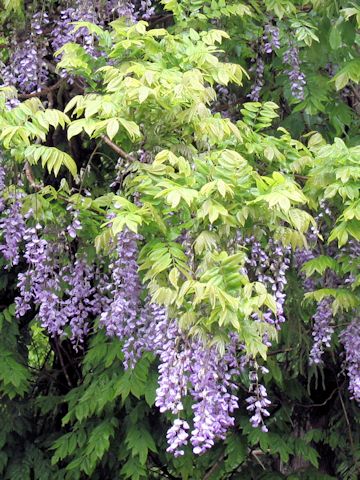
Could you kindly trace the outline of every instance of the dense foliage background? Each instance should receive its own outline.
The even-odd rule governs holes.
[[[0,401],[0,477],[8,480],[86,479],[312,479],[358,479],[360,472],[360,195],[360,35],[360,7],[355,1],[270,1],[118,0],[1,0],[0,5]]]

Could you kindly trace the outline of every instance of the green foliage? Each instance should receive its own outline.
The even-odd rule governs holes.
[[[0,389],[2,394],[12,399],[18,395],[23,397],[29,388],[30,372],[21,361],[21,357],[18,352],[17,341],[19,334],[18,327],[14,321],[15,305],[12,304],[0,313],[0,329],[2,333],[0,343]]]

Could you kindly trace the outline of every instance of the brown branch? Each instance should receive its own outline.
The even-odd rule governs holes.
[[[24,165],[24,169],[25,175],[31,187],[38,191],[42,188],[42,186],[36,183],[34,177],[31,166],[27,160]]]
[[[126,152],[120,147],[110,140],[110,138],[105,135],[100,136],[104,142],[105,143],[115,152],[121,157],[126,160],[133,162],[137,159],[133,157]]]
[[[62,355],[59,347],[58,340],[55,338],[54,342],[58,355],[62,369],[63,372],[68,385],[71,389],[72,386],[72,382],[71,384],[70,378],[66,369]]]
[[[149,22],[151,25],[152,26],[158,23],[165,22],[173,18],[173,14],[168,14],[166,15],[161,15],[153,16],[149,21]]]
[[[287,348],[283,349],[274,351],[271,351],[266,355],[271,356],[272,356],[283,353],[287,353],[295,349],[292,348]]]
[[[65,81],[62,77],[60,80],[51,86],[43,89],[37,92],[32,93],[28,94],[18,94],[18,98],[21,99],[27,99],[37,97],[47,96],[49,93],[55,90]]]
[[[307,176],[300,175],[298,174],[294,174],[294,177],[297,179],[306,181],[310,178]]]

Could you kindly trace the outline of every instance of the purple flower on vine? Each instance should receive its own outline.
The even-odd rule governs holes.
[[[167,449],[167,452],[172,453],[176,457],[184,455],[184,451],[181,447],[187,445],[189,436],[188,431],[190,427],[186,421],[181,419],[175,419],[172,426],[168,431],[166,435],[169,446]]]
[[[264,40],[263,51],[267,54],[271,54],[274,50],[278,50],[280,47],[280,32],[279,28],[270,24],[266,24],[264,29],[263,40]]]
[[[0,253],[4,258],[8,264],[8,266],[17,265],[20,259],[19,250],[20,244],[25,233],[26,226],[24,217],[21,211],[22,207],[22,202],[21,200],[23,196],[21,193],[16,193],[10,196],[11,204],[3,213],[3,216],[0,220],[0,235],[2,238],[0,246]]]
[[[333,316],[331,307],[332,303],[331,299],[325,298],[318,303],[316,312],[313,318],[314,324],[312,334],[314,342],[310,352],[310,356],[309,361],[310,365],[315,364],[322,364],[322,357],[325,347],[330,347],[330,344],[334,329],[331,322]]]
[[[254,428],[258,428],[261,424],[261,429],[264,433],[268,431],[264,421],[264,418],[270,415],[268,408],[271,403],[267,396],[267,392],[265,386],[259,383],[257,368],[250,371],[250,386],[249,391],[251,394],[246,400],[248,404],[247,409],[252,415],[250,419],[250,422]],[[265,368],[265,372],[267,371]]]
[[[349,390],[353,399],[360,403],[360,322],[359,318],[355,318],[340,335],[341,342],[343,343],[345,352],[345,364],[349,380]]]
[[[252,67],[248,70],[255,73],[255,80],[251,88],[251,92],[247,96],[250,100],[255,102],[259,101],[260,95],[261,90],[264,85],[264,78],[265,64],[263,59],[259,54],[256,58],[255,63]]]
[[[301,70],[301,62],[299,56],[299,52],[298,47],[293,45],[288,49],[286,50],[283,56],[283,60],[289,67],[286,71],[290,81],[290,86],[293,97],[299,100],[304,100],[304,87],[306,84],[306,79],[305,75]]]
[[[138,253],[137,242],[139,236],[127,230],[118,235],[116,250],[116,257],[111,265],[113,290],[111,293],[113,296],[113,300],[107,311],[103,312],[100,319],[100,324],[104,326],[108,335],[115,335],[122,339],[130,337],[136,329],[139,310],[140,280],[139,281],[137,258]]]

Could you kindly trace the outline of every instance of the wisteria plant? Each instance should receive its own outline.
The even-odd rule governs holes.
[[[28,2],[4,2],[1,14],[0,63],[0,375],[1,408],[0,475],[8,480],[149,479],[357,479],[360,471],[360,355],[360,260],[360,151],[356,134],[358,103],[358,6],[344,2],[326,9],[322,2],[232,2],[91,0]]]

